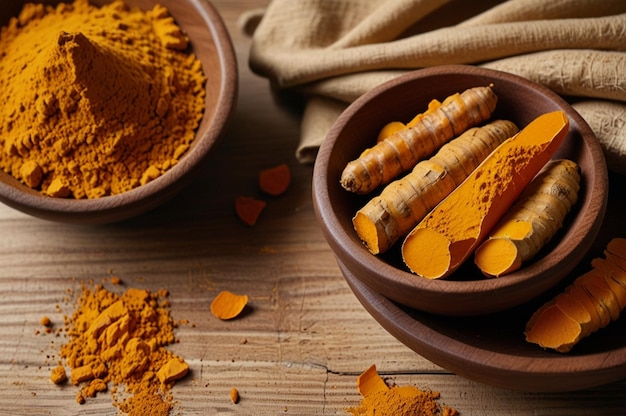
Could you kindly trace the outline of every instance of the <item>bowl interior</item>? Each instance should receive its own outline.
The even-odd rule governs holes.
[[[510,74],[468,66],[443,66],[416,71],[391,81],[365,94],[353,103],[338,119],[319,151],[314,171],[314,202],[321,227],[338,260],[359,279],[381,294],[404,305],[433,313],[451,315],[474,315],[497,311],[521,304],[550,288],[570,272],[589,249],[602,222],[607,196],[607,169],[601,149],[588,125],[563,99],[545,88]],[[395,246],[382,256],[375,256],[368,252],[354,231],[351,220],[357,210],[365,204],[370,196],[360,197],[343,190],[339,183],[341,173],[347,162],[356,158],[361,151],[375,143],[375,135],[385,123],[395,120],[406,121],[425,109],[429,101],[435,98],[442,100],[449,95],[473,87],[493,84],[493,88],[498,97],[498,103],[492,119],[503,118],[515,122],[520,129],[541,114],[559,109],[564,110],[570,120],[570,129],[567,137],[554,158],[568,158],[577,162],[582,170],[580,198],[567,218],[567,222],[558,234],[533,261],[516,272],[497,279],[486,279],[470,260],[446,280],[428,280],[409,273],[401,260],[399,247]]]
[[[14,208],[34,216],[57,221],[79,223],[104,223],[118,221],[143,213],[170,199],[181,189],[188,184],[201,167],[203,162],[213,151],[234,111],[237,91],[237,66],[231,40],[220,16],[209,2],[196,0],[125,0],[129,6],[149,10],[157,3],[167,7],[177,23],[190,38],[192,49],[202,64],[204,72],[208,79],[206,85],[205,111],[194,141],[187,152],[176,165],[156,179],[144,185],[122,194],[87,200],[64,199],[47,197],[23,184],[4,172],[0,172],[0,201]],[[11,2],[0,9],[0,25],[5,25],[11,16],[18,14],[24,4],[31,1]],[[112,2],[109,0],[93,0],[93,4],[100,6]],[[57,4],[61,1],[47,0],[38,2],[48,4]]]

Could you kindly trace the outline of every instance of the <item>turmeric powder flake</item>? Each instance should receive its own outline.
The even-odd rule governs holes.
[[[212,314],[219,319],[226,320],[232,319],[240,315],[240,314],[244,309],[248,301],[248,295],[238,295],[228,291],[222,291],[212,301],[210,308]]]

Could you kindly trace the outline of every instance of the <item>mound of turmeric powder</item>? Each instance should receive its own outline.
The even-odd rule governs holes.
[[[55,7],[38,4],[26,4],[19,15],[11,20],[0,32],[0,168],[32,188],[54,197],[93,198],[122,193],[151,181],[173,166],[189,148],[203,114],[206,78],[199,60],[189,50],[189,40],[164,7],[158,5],[146,12],[129,7],[121,0],[97,8],[85,0],[75,0],[72,4],[62,3]]]
[[[144,415],[147,408],[154,416],[168,416],[174,405],[171,388],[176,381],[184,377],[188,371],[188,363],[165,348],[175,341],[174,330],[175,325],[168,308],[167,291],[161,290],[155,293],[145,290],[130,288],[120,295],[107,290],[101,284],[91,288],[84,284],[75,310],[71,316],[66,316],[65,328],[70,341],[61,346],[60,355],[69,370],[71,383],[78,386],[77,401],[82,404],[89,398],[110,389],[116,406],[125,414],[132,416]],[[56,383],[62,383],[65,378],[59,375],[65,368],[61,366],[52,370],[51,379]]]

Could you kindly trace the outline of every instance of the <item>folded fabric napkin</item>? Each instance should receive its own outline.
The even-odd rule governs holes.
[[[314,161],[317,150],[334,121],[350,102],[373,87],[411,70],[445,64],[468,64],[510,72],[542,84],[568,99],[591,126],[603,146],[610,170],[626,175],[626,0],[512,0],[506,1],[484,0],[468,2],[461,0],[272,0],[262,14],[250,13],[243,21],[246,28],[253,31],[248,65],[254,72],[269,79],[272,89],[294,91],[306,99],[296,156],[303,163]],[[258,24],[251,24],[254,17],[260,18]]]

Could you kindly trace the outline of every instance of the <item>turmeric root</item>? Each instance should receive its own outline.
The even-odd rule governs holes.
[[[367,194],[380,185],[388,183],[400,174],[413,168],[421,159],[425,158],[454,137],[459,135],[469,128],[476,126],[488,119],[495,108],[497,98],[490,86],[473,88],[447,97],[437,109],[421,117],[415,125],[409,128],[400,130],[363,152],[358,159],[349,162],[342,173],[340,183],[346,190],[359,194]]]
[[[567,134],[569,123],[567,116],[561,110],[540,115],[516,135],[506,141],[487,157],[476,170],[417,225],[406,238],[402,246],[403,260],[410,270],[419,275],[431,279],[445,278],[457,269],[475,250],[515,201],[523,190],[553,155]]]
[[[513,122],[502,120],[498,120],[481,127],[471,128],[457,138],[444,145],[434,157],[418,163],[410,173],[386,186],[380,195],[373,198],[357,212],[353,220],[354,228],[361,239],[373,254],[383,253],[418,224],[420,220],[451,192],[499,145],[519,131]]]
[[[586,273],[576,278],[573,283],[553,299],[542,306],[532,315],[526,326],[525,332],[526,340],[542,347],[564,353],[568,352],[582,339],[599,330],[618,318],[626,306],[626,239],[616,238],[609,242],[605,251],[605,258],[596,258],[591,261],[592,269]]]
[[[441,106],[441,102],[433,98],[429,104],[427,110],[422,113],[417,114],[409,123],[405,124],[401,122],[397,121],[393,121],[385,125],[378,134],[377,143],[389,137],[399,131],[412,127],[418,123],[425,115],[431,113]]]
[[[572,161],[563,159],[549,161],[545,167],[523,192],[510,210],[491,233],[488,239],[479,246],[475,253],[475,263],[487,277],[497,277],[510,273],[520,268],[523,263],[533,258],[554,236],[562,226],[565,218],[577,200],[580,183],[579,165]]]

